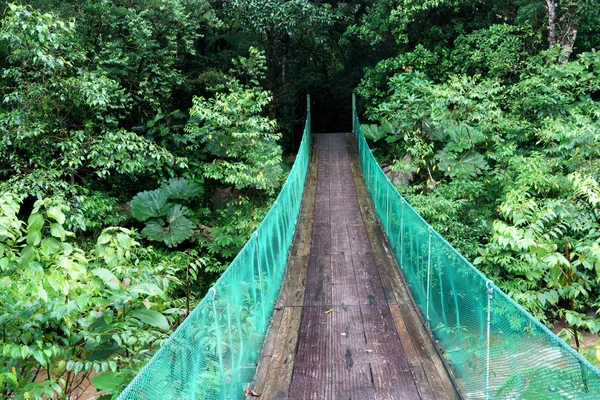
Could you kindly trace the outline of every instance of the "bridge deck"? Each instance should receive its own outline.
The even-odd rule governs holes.
[[[262,352],[253,388],[266,399],[455,399],[456,395],[452,384],[414,307],[392,256],[387,248],[364,184],[355,152],[350,144],[349,135],[341,134],[315,134],[315,143],[299,222],[281,292]]]

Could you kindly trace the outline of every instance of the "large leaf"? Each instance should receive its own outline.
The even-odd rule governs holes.
[[[106,361],[108,358],[116,353],[120,352],[120,346],[116,343],[111,341],[111,342],[101,344],[101,345],[94,347],[92,353],[86,357],[86,361],[95,362],[99,361],[100,362]]]
[[[92,269],[91,273],[96,276],[100,278],[110,289],[114,290],[118,290],[120,287],[119,281],[116,277],[110,270],[103,268],[97,268],[93,270]]]
[[[111,393],[119,392],[121,390],[124,383],[124,379],[121,375],[114,372],[105,372],[101,374],[91,378],[90,380],[94,385],[96,389],[100,391],[102,390]]]
[[[142,283],[130,287],[129,290],[130,292],[138,294],[144,294],[148,296],[158,296],[166,299],[164,292],[155,284],[151,283]]]
[[[143,308],[132,311],[132,316],[149,325],[165,330],[169,330],[169,325],[168,321],[164,315],[157,311],[149,309]]]
[[[203,192],[203,188],[195,183],[191,182],[184,178],[171,178],[167,183],[162,185],[161,188],[166,194],[170,199],[187,200],[197,197],[201,196]]]
[[[167,225],[162,219],[155,219],[148,221],[146,226],[141,233],[150,240],[161,241],[170,247],[176,246],[189,238],[193,236],[195,225],[183,215],[187,213],[188,209],[179,205],[175,205],[169,211],[167,217]]]
[[[168,198],[166,194],[162,189],[151,191],[146,191],[138,193],[132,200],[130,204],[132,216],[142,222],[143,222],[151,218],[159,217],[165,215],[171,206],[168,202]]]
[[[379,126],[375,124],[362,124],[361,129],[365,137],[366,138],[375,141],[377,141],[385,137],[390,133],[390,126]]]

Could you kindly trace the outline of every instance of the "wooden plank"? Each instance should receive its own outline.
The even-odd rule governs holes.
[[[417,352],[430,386],[435,394],[437,399],[455,399],[457,396],[447,372],[436,350],[434,349],[429,336],[425,331],[411,300],[408,296],[408,293],[399,293],[399,300],[398,305],[407,329]]]
[[[356,306],[360,305],[360,303],[357,286],[356,284],[350,285],[346,285],[334,284],[332,287],[332,306]]]
[[[331,279],[331,260],[329,255],[314,255],[310,254],[308,261],[305,296],[304,301],[304,306],[318,306],[320,305],[327,306],[331,305],[332,298],[331,288],[332,290]]]
[[[377,398],[405,398],[409,399],[418,398],[418,392],[414,383],[412,374],[408,366],[407,360],[398,335],[395,329],[391,312],[387,306],[361,306],[364,327],[371,367],[372,376]]]
[[[270,364],[264,382],[264,386],[255,388],[261,395],[261,397],[266,399],[287,398],[287,394],[291,383],[292,377],[295,354],[298,338],[298,331],[301,319],[302,309],[298,307],[286,307],[282,313],[283,315],[275,344],[271,352],[266,351],[260,358],[270,358]]]
[[[348,211],[350,212],[346,212],[346,218],[348,223],[351,228],[359,227],[363,227],[364,229],[364,223],[360,211]]]
[[[403,349],[406,355],[408,364],[413,376],[415,383],[421,399],[436,399],[422,366],[421,361],[412,341],[412,339],[407,329],[398,305],[392,305],[390,308],[395,324],[397,331],[401,341]]]
[[[268,366],[269,379],[274,381],[263,386],[262,398],[290,399],[449,399],[450,380],[440,376],[441,361],[435,357],[435,350],[414,309],[394,259],[385,243],[386,238],[381,229],[357,167],[356,155],[348,152],[349,146],[343,133],[316,136],[315,152],[319,155],[318,165],[311,166],[319,179],[314,185],[310,241],[299,239],[297,245],[305,248],[310,242],[310,256],[298,248],[290,260],[286,284],[277,305],[295,305],[295,318],[286,306],[273,314],[272,326],[279,328],[265,344],[260,364]],[[283,354],[295,344],[295,356],[280,359],[279,348]],[[303,295],[293,288],[295,283],[304,288]],[[306,267],[302,276],[302,262]]]
[[[371,248],[367,232],[363,224],[359,226],[349,225],[349,238],[351,250],[351,254],[364,254],[371,251]]]
[[[331,379],[332,375],[331,352],[331,319],[330,314],[326,314],[327,307],[303,307],[302,317],[299,332],[299,338],[289,393],[289,399],[313,399],[317,400],[330,398],[332,393]]]
[[[352,261],[352,257],[348,254],[344,254],[336,253],[338,254],[331,254],[332,285],[356,285],[356,279],[354,271],[354,266]]]
[[[308,260],[309,256],[307,254],[299,257],[291,257],[288,261],[288,265],[286,273],[278,299],[276,302],[276,307],[275,312],[287,306],[302,306],[304,302],[306,278]]]
[[[359,300],[361,305],[387,305],[384,289],[372,253],[366,253],[361,255],[353,254],[352,259],[356,278]]]
[[[335,307],[333,313],[332,340],[333,372],[333,399],[363,399],[374,398],[375,392],[372,380],[370,362],[364,332],[360,307]]]
[[[331,225],[331,254],[339,253],[350,254],[351,252],[350,241],[348,231],[348,227],[345,221],[345,215],[342,214],[342,217],[338,219],[332,219]],[[333,218],[333,212],[332,215]]]
[[[331,254],[331,231],[329,221],[325,223],[315,221],[313,224],[313,229],[311,243],[311,254],[317,254],[322,255]]]

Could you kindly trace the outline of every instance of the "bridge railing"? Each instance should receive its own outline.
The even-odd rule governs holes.
[[[432,331],[465,398],[483,399],[600,399],[600,371],[511,299],[461,255],[418,214],[399,193],[376,162],[363,135],[355,110],[353,116],[353,128],[364,178],[380,220],[405,279],[424,319]]]
[[[260,225],[227,269],[196,307],[121,394],[119,399],[159,399],[163,400],[196,399],[239,399],[244,397],[244,388],[253,378],[264,338],[283,279],[289,249],[292,241],[301,204],[311,147],[310,100],[302,141],[293,167],[276,200]]]

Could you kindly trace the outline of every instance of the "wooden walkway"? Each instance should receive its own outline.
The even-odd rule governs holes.
[[[315,134],[315,143],[299,222],[282,288],[263,349],[252,388],[264,399],[452,399],[457,398],[451,381],[414,307],[394,259],[388,249],[367,193],[349,134]]]

